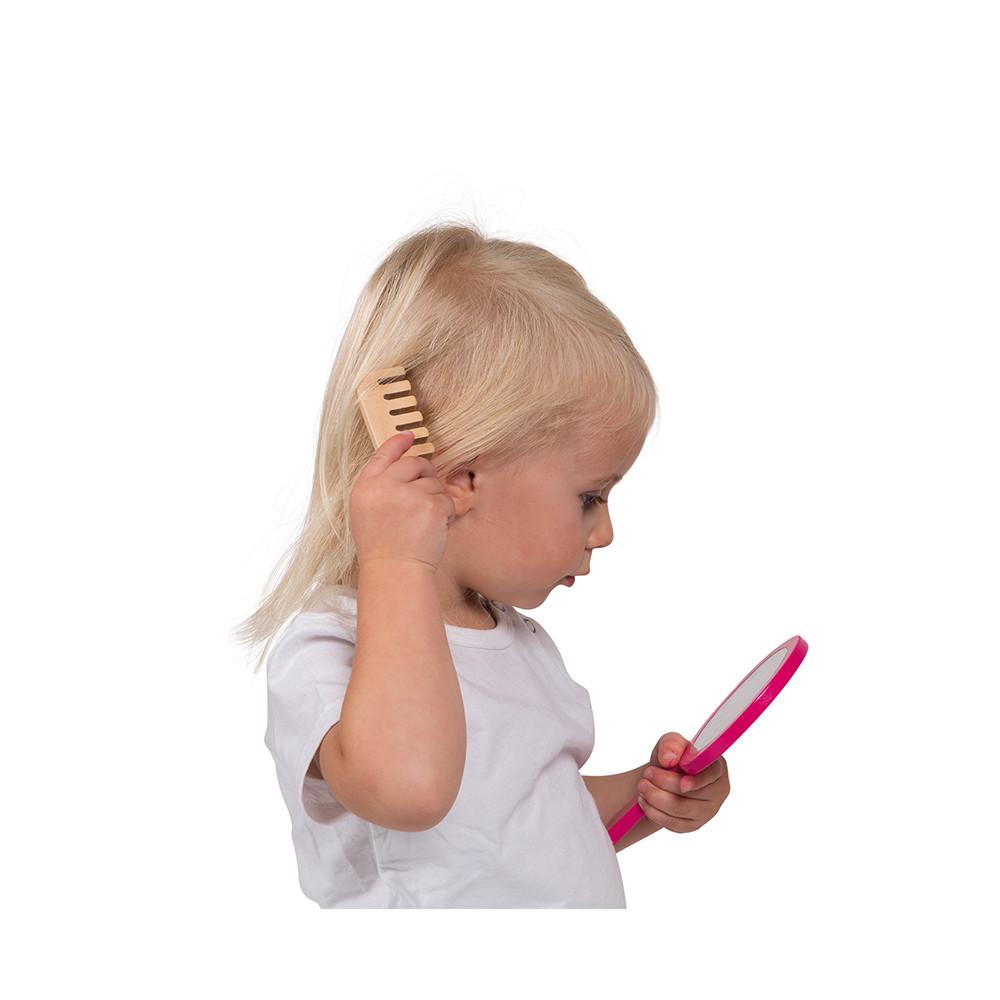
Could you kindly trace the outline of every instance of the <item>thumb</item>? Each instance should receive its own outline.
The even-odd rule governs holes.
[[[411,446],[415,437],[412,431],[407,430],[391,435],[383,441],[373,454],[369,462],[369,467],[379,472],[400,458]]]
[[[663,767],[675,766],[688,748],[689,741],[679,733],[671,732],[661,736],[656,745],[650,759],[650,763]]]

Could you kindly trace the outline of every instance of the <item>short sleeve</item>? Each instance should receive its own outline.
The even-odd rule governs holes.
[[[306,772],[324,735],[340,718],[354,657],[355,645],[350,632],[335,617],[324,615],[299,615],[276,644],[267,661],[267,724],[264,741],[273,756],[285,799],[294,796],[310,819],[321,824],[331,823],[345,811],[323,780],[307,776]]]
[[[555,642],[544,628],[537,620],[527,619],[533,627],[536,638],[540,638],[547,654],[546,663],[552,667],[551,680],[565,690],[568,703],[573,705],[573,713],[581,727],[582,738],[573,749],[574,757],[579,767],[584,767],[593,752],[595,741],[595,722],[589,690],[572,677]]]

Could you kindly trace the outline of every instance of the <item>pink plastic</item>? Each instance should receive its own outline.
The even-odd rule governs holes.
[[[742,678],[711,714],[690,742],[687,749],[677,764],[669,769],[689,774],[699,773],[722,755],[750,726],[778,694],[801,663],[808,649],[808,643],[797,635],[776,647]],[[783,648],[788,648],[788,653],[776,673],[749,705],[712,743],[699,751],[694,750],[700,735],[709,725],[714,717],[729,699],[758,668]],[[612,843],[617,843],[645,814],[637,799],[607,827]]]

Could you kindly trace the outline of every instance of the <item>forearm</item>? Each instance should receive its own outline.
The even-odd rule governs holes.
[[[448,644],[433,567],[416,562],[378,559],[362,564],[359,575],[355,658],[339,724],[341,749],[346,762],[356,762],[371,774],[396,783],[402,792],[415,789],[436,801],[453,801],[460,787],[466,756],[466,723],[460,687]]]
[[[650,762],[646,761],[631,770],[617,774],[597,776],[581,775],[594,800],[603,824],[606,827],[637,799],[638,792],[637,785]],[[662,828],[643,815],[641,819],[614,845],[617,853]]]

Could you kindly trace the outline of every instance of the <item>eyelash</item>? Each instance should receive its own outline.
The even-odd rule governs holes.
[[[583,504],[582,505],[583,509],[585,510],[594,505],[591,501],[606,504],[608,501],[603,500],[597,495],[585,494],[587,495],[582,495]]]

